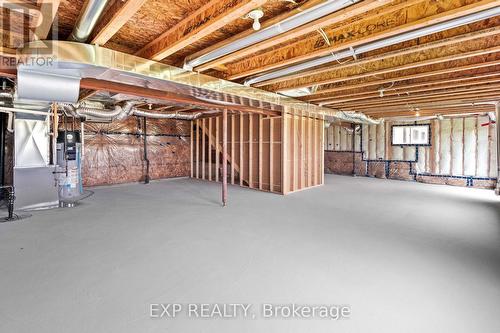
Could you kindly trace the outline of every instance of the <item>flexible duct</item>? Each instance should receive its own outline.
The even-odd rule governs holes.
[[[201,113],[196,113],[192,115],[185,115],[173,113],[166,114],[158,113],[153,113],[144,111],[140,111],[136,109],[136,110],[133,111],[133,115],[143,117],[159,119],[170,119],[189,120],[193,120],[201,116],[203,114]]]
[[[11,98],[11,99],[13,98],[13,94],[10,92],[0,92],[0,98]]]
[[[355,57],[360,54],[414,39],[446,30],[473,23],[500,15],[500,6],[496,7],[460,17],[418,29],[394,36],[379,40],[335,53],[321,57],[295,65],[271,72],[246,80],[244,84],[248,86],[253,84],[270,80],[289,75],[304,70],[347,58],[351,57]]]
[[[88,0],[87,4],[82,13],[69,38],[67,38],[71,41],[82,42],[86,42],[92,32],[104,10],[109,0]]]
[[[369,117],[361,113],[359,113],[352,111],[339,111],[342,115],[342,119],[349,122],[358,123],[362,123],[376,125],[382,124],[383,120],[376,120]]]
[[[99,118],[117,120],[123,120],[131,116],[135,116],[159,119],[168,119],[191,120],[196,119],[202,115],[201,112],[190,115],[186,115],[174,113],[155,113],[138,110],[138,109],[134,107],[134,102],[126,102],[124,106],[122,107],[118,105],[112,110],[108,110],[83,106],[75,106],[71,104],[60,104],[66,114],[76,118],[88,116]]]
[[[185,62],[184,68],[190,70],[197,66],[204,64],[213,60],[263,41],[284,33],[344,8],[356,3],[361,0],[329,0],[302,12],[280,22],[252,34],[246,37],[226,45],[222,47],[207,53],[197,58]]]
[[[83,106],[75,106],[71,104],[60,104],[63,108],[66,114],[68,114],[74,117],[79,117],[90,116],[100,118],[115,118],[121,120],[127,118],[133,111],[134,103],[128,102],[122,107],[118,105],[112,111],[89,107]]]

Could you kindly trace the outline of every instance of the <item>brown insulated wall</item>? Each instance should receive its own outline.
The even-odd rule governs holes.
[[[108,123],[85,123],[85,135],[83,163],[83,180],[84,186],[92,186],[136,182],[144,181],[146,173],[146,163],[144,159],[144,139],[142,135],[142,119],[130,118],[124,121]],[[147,119],[147,135],[148,157],[150,161],[150,179],[157,179],[188,176],[190,168],[190,145],[189,130],[190,122],[186,121],[171,120]],[[71,128],[70,123],[67,128]]]

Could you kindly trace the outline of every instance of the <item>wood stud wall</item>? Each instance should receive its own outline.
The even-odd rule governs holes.
[[[272,117],[256,114],[241,113],[228,116],[228,180],[229,184],[275,193],[286,194],[323,184],[323,168],[324,160],[322,151],[324,130],[323,120],[309,117],[305,115],[294,115],[286,114],[284,122],[282,116]],[[199,119],[192,122],[191,148],[192,156],[192,164],[191,177],[211,181],[221,181],[222,149],[222,116],[209,118]]]
[[[283,130],[285,134],[283,138],[286,148],[283,152],[284,170],[283,174],[284,194],[299,191],[308,188],[324,184],[324,156],[322,147],[324,146],[324,121],[321,119],[316,119],[304,114],[298,115],[291,115],[287,114]]]
[[[363,125],[362,134],[358,131],[355,136],[355,150],[360,152],[361,146],[358,142],[363,141],[364,158],[371,160],[408,161],[415,160],[417,148],[419,155],[418,163],[415,163],[415,169],[419,173],[448,176],[466,176],[484,178],[497,178],[496,159],[496,125],[490,123],[489,116],[457,117],[450,119],[428,121],[419,123],[431,125],[431,139],[432,145],[428,147],[404,147],[391,145],[391,125],[396,124],[405,124],[401,122],[386,122],[380,125]],[[338,125],[332,125],[325,132],[325,151],[352,151],[352,132],[345,128]]]

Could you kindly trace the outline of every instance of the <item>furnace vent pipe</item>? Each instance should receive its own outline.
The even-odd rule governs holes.
[[[79,42],[83,43],[86,42],[95,27],[107,4],[109,0],[88,0],[88,1],[79,18],[77,23],[68,39],[71,41]]]
[[[359,2],[361,0],[328,0],[328,1],[303,11],[280,22],[252,34],[248,36],[209,52],[199,57],[185,62],[184,69],[191,70],[196,67],[229,54],[287,32],[310,22]]]
[[[282,77],[314,67],[319,66],[339,60],[351,57],[355,57],[360,54],[418,38],[443,31],[483,20],[500,15],[500,6],[485,10],[453,19],[444,22],[421,28],[401,34],[358,46],[358,47],[348,49],[308,61],[295,65],[271,72],[246,80],[244,84],[248,86],[258,83]]]

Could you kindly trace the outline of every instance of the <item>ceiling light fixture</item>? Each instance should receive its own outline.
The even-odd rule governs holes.
[[[264,13],[262,9],[258,8],[258,9],[253,10],[246,15],[245,18],[253,19],[254,21],[253,25],[252,26],[255,31],[256,31],[260,30],[261,26],[260,21],[259,21],[264,15]]]
[[[196,67],[224,56],[266,40],[285,33],[315,20],[350,6],[361,0],[326,0],[326,1],[283,20],[251,34],[243,38],[239,39],[221,47],[199,56],[195,58],[185,58],[184,69],[191,70]]]

